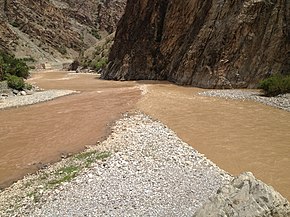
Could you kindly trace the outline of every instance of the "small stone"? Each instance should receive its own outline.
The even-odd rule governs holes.
[[[13,94],[17,95],[19,92],[18,90],[14,89],[13,88],[13,92],[12,90]]]
[[[22,96],[26,96],[28,94],[24,91],[20,91],[20,93]]]

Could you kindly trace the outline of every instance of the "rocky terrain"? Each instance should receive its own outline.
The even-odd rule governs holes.
[[[243,174],[234,179],[176,136],[173,132],[161,123],[153,120],[147,116],[142,114],[126,115],[116,123],[110,136],[103,142],[78,155],[70,157],[35,174],[28,176],[0,193],[0,215],[5,216],[131,216],[198,216],[218,216],[222,215],[251,217],[258,216],[289,216],[290,205],[282,196],[271,188],[255,178],[249,173]]]
[[[63,59],[78,57],[80,53],[93,45],[102,38],[115,31],[117,23],[122,15],[126,4],[125,0],[110,1],[94,0],[90,1],[58,0],[43,1],[19,0],[2,0],[0,10],[0,47],[13,53],[18,57],[31,57],[38,61],[59,61]]]
[[[78,93],[77,91],[67,90],[44,90],[35,85],[31,85],[31,89],[26,89],[18,90],[9,88],[8,85],[6,81],[0,81],[0,110],[10,108],[23,106],[30,105],[34,104],[51,100],[59,97],[68,95],[76,93]]]
[[[103,160],[97,160],[88,168],[73,179],[70,183],[60,182],[57,188],[53,190],[49,184],[54,183],[51,179],[46,185],[46,178],[37,180],[33,195],[38,198],[36,203],[28,197],[18,200],[12,197],[15,191],[21,197],[22,193],[21,188],[29,183],[29,190],[35,185],[33,179],[27,177],[25,183],[17,183],[0,194],[0,211],[1,215],[48,216],[94,216],[98,215],[109,216],[145,216],[190,216],[211,196],[224,184],[229,182],[231,177],[188,145],[181,141],[174,133],[161,123],[141,114],[125,117],[113,126],[113,133],[102,143],[95,147],[98,152],[112,153]],[[62,166],[72,166],[69,159]],[[53,174],[62,170],[58,167],[55,171],[49,171]],[[77,156],[70,160],[82,159]],[[44,173],[40,173],[38,177],[43,177]],[[14,204],[18,203],[19,208]]]
[[[152,1],[142,0],[128,0],[125,14],[121,20],[116,33],[115,42],[109,57],[110,65],[102,77],[106,79],[127,80],[152,79],[172,81],[176,83],[208,88],[220,88],[255,87],[261,79],[278,72],[289,73],[290,67],[289,57],[290,35],[290,2],[286,0],[275,0],[271,1],[261,0],[232,1],[190,0],[183,1],[173,0]]]
[[[273,189],[254,177],[252,173],[245,173],[240,175],[231,181],[231,183],[227,184],[217,191],[217,194],[213,197],[207,202],[195,213],[194,217],[202,217],[206,216],[209,217],[224,216],[257,217],[261,216],[266,217],[286,217],[290,216],[290,206],[289,202]]]
[[[261,92],[257,91],[234,90],[233,90],[211,90],[207,91],[201,92],[198,94],[204,96],[219,97],[228,99],[245,100],[252,100],[271,106],[285,110],[290,112],[290,94],[282,94],[275,97],[265,97]]]
[[[31,93],[28,95],[26,91],[20,91],[18,95],[16,96],[11,96],[6,98],[6,97],[2,99],[0,97],[0,110],[3,109],[14,107],[18,107],[23,106],[30,105],[38,103],[47,101],[63,96],[69,95],[74,93],[78,93],[76,91],[66,90],[48,90],[44,91]]]

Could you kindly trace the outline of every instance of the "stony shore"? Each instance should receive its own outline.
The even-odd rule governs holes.
[[[136,114],[132,115],[126,115],[116,123],[112,130],[112,134],[103,142],[90,148],[82,153],[72,156],[24,178],[3,191],[0,190],[0,216],[192,216],[198,210],[197,216],[204,216],[211,209],[220,214],[221,206],[229,214],[249,205],[260,213],[270,213],[276,206],[285,214],[276,216],[288,216],[290,211],[289,204],[281,195],[272,190],[268,190],[266,185],[258,183],[258,193],[244,197],[244,191],[248,192],[248,188],[239,188],[245,184],[236,184],[232,176],[219,168],[213,163],[177,137],[175,133],[159,122],[143,114]],[[222,97],[231,99],[254,100],[259,101],[256,93],[250,91],[232,90],[214,90],[201,93],[201,95]],[[247,176],[238,183],[248,183],[248,178],[253,183],[257,183],[253,176]],[[287,108],[287,100],[282,103],[278,99],[280,107],[284,105],[283,109]],[[230,186],[221,191],[223,196],[215,194],[224,186]],[[45,98],[46,92],[39,96],[40,100]],[[66,95],[74,92],[68,91],[60,91]],[[223,192],[230,192],[233,198],[228,199],[229,195]],[[228,210],[225,209],[232,205],[236,208]],[[238,199],[241,206],[235,204]],[[14,97],[20,99],[27,96]],[[42,101],[38,100],[30,105]],[[277,107],[277,103],[270,104]],[[270,198],[269,202],[262,202]],[[52,90],[53,96],[57,93]],[[30,96],[36,97],[36,93]],[[23,101],[23,105],[28,101]]]
[[[219,97],[228,99],[241,100],[251,100],[268,105],[274,107],[285,110],[289,112],[290,110],[290,94],[285,94],[274,97],[268,97],[262,96],[261,92],[257,91],[231,89],[229,90],[212,90],[206,91],[199,93],[199,95],[206,96],[215,97]]]
[[[0,101],[0,109],[4,109],[13,107],[17,107],[34,104],[47,101],[63,96],[69,95],[75,93],[77,93],[77,91],[67,90],[45,90],[47,91],[34,92],[30,95],[24,95],[26,96],[21,95],[17,96],[9,96],[8,98],[2,99]]]
[[[159,122],[153,120],[142,114],[125,117],[117,122],[113,128],[113,132],[104,142],[93,148],[97,153],[111,153],[106,158],[95,160],[88,168],[84,168],[71,182],[60,181],[57,185],[52,185],[51,177],[60,172],[65,173],[67,169],[60,169],[68,166],[76,159],[81,159],[77,156],[68,158],[34,175],[27,177],[0,193],[0,216],[7,216],[136,216],[190,216],[222,186],[230,181],[232,177],[178,138],[175,133]]]

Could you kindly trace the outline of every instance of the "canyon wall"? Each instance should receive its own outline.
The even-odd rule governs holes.
[[[118,26],[114,44],[109,56],[110,62],[106,71],[101,77],[105,79],[123,80],[138,80],[143,79],[166,80],[185,85],[190,85],[207,88],[238,88],[255,87],[261,79],[275,73],[290,73],[290,0],[232,0],[228,1],[220,0],[128,0],[125,13]]]
[[[80,53],[92,46],[104,37],[116,30],[117,23],[125,11],[126,0],[91,0],[87,1],[83,0],[40,0],[36,1],[30,0],[0,0],[0,48],[7,50],[19,57],[23,57],[30,56],[37,60],[44,60],[52,61],[56,59],[62,59],[78,57]]]

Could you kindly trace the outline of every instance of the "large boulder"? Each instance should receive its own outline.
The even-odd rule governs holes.
[[[118,26],[114,44],[109,56],[109,66],[107,71],[103,73],[102,78],[119,80],[124,79],[129,80],[152,79],[167,80],[182,84],[210,88],[255,87],[261,79],[278,72],[285,73],[290,72],[290,0],[234,0],[230,1],[210,0],[128,0],[125,13]]]
[[[290,217],[290,203],[271,187],[267,185],[261,181],[256,179],[253,174],[248,172],[241,175],[237,177],[229,184],[225,186],[218,190],[217,194],[214,196],[206,203],[195,213],[194,217],[220,217],[224,216],[239,217]]]

